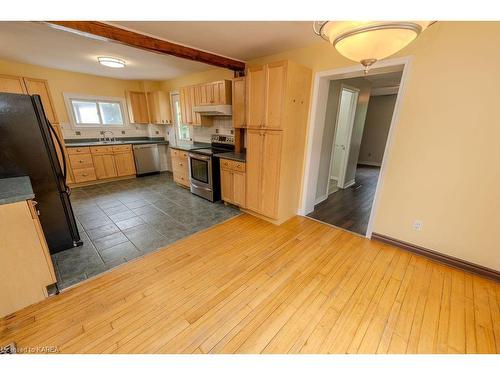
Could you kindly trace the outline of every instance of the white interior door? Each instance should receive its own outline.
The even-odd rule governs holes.
[[[337,182],[338,187],[344,188],[345,184],[345,178],[346,172],[351,139],[358,97],[358,90],[346,87],[347,86],[342,85],[340,94],[339,109],[337,115],[337,120],[334,141],[334,146],[332,152],[332,157],[330,171],[330,179],[338,181]]]

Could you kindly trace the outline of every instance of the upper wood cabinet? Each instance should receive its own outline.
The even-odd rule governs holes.
[[[22,77],[5,75],[0,75],[0,92],[3,92],[19,94],[26,94],[27,92]]]
[[[181,119],[182,123],[186,125],[201,126],[209,126],[213,125],[213,116],[203,116],[199,113],[194,112],[194,107],[200,105],[202,94],[201,85],[192,86],[182,87],[180,90],[180,95]]]
[[[255,67],[247,68],[246,83],[246,127],[259,128],[263,127],[264,123],[265,97],[265,66],[259,66]]]
[[[247,70],[247,126],[254,128],[282,129],[283,113],[285,105],[285,92],[287,81],[287,61],[281,61],[262,66],[252,67]]]
[[[168,93],[161,91],[154,91],[152,92],[148,92],[147,95],[148,106],[149,110],[150,122],[154,124],[171,124],[172,122],[170,103],[169,97]]]
[[[49,89],[48,84],[46,80],[24,77],[23,79],[28,93],[31,95],[39,95],[47,118],[51,123],[58,123],[58,121]]]
[[[246,81],[245,77],[241,77],[233,79],[232,84],[232,122],[234,128],[246,128],[246,112],[245,108],[246,104],[245,81]]]
[[[261,66],[247,68],[246,81],[246,125],[247,129],[246,198],[246,209],[271,219],[278,224],[297,214],[299,204],[306,139],[306,134],[312,73],[310,69],[289,61],[282,61]]]
[[[4,75],[0,75],[0,92],[5,92],[21,94],[38,95],[41,97],[41,101],[44,109],[45,114],[50,123],[54,124],[58,123],[58,119],[54,107],[47,80],[34,78]]]
[[[218,81],[205,83],[198,85],[200,89],[200,94],[199,105],[218,105],[231,104],[231,93],[232,89],[230,80],[222,80]]]
[[[134,124],[150,124],[148,109],[147,97],[145,92],[135,91],[126,91],[126,98],[129,117],[130,122]]]

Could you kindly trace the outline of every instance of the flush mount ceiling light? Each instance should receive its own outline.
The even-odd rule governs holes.
[[[363,22],[357,21],[316,21],[313,26],[314,32],[332,44],[340,54],[351,60],[359,62],[365,67],[365,73],[368,71],[369,67],[379,60],[387,57],[399,51],[411,42],[433,22],[409,21],[367,21]]]
[[[98,57],[97,59],[100,64],[108,67],[115,68],[123,68],[127,65],[126,64],[124,60],[112,57]]]

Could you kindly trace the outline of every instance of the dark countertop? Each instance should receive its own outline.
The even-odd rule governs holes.
[[[188,151],[205,148],[210,148],[212,144],[208,143],[196,142],[193,144],[181,144],[176,146],[170,145],[171,148],[180,150],[184,151]]]
[[[161,137],[150,138],[146,137],[130,137],[126,138],[116,138],[117,140],[113,142],[105,142],[107,143],[99,142],[98,138],[82,139],[66,139],[65,142],[66,147],[75,147],[98,146],[114,145],[133,144],[164,144],[168,145],[168,141]]]
[[[18,202],[26,200],[33,199],[34,195],[29,177],[27,175],[22,177],[18,177],[6,178],[0,179],[0,205]]]
[[[226,152],[224,153],[219,153],[214,155],[215,157],[232,160],[243,162],[246,162],[246,152],[240,152],[242,153],[236,152]]]

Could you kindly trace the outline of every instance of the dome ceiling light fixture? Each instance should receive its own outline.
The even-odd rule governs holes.
[[[101,56],[103,57],[97,57],[98,62],[102,65],[112,68],[123,68],[126,66],[126,62],[124,60],[112,57],[107,57]]]
[[[330,42],[341,55],[351,60],[359,62],[365,67],[365,75],[375,62],[394,54],[402,49],[414,40],[422,32],[434,22],[424,21],[316,21],[313,25],[313,29],[315,34]]]

